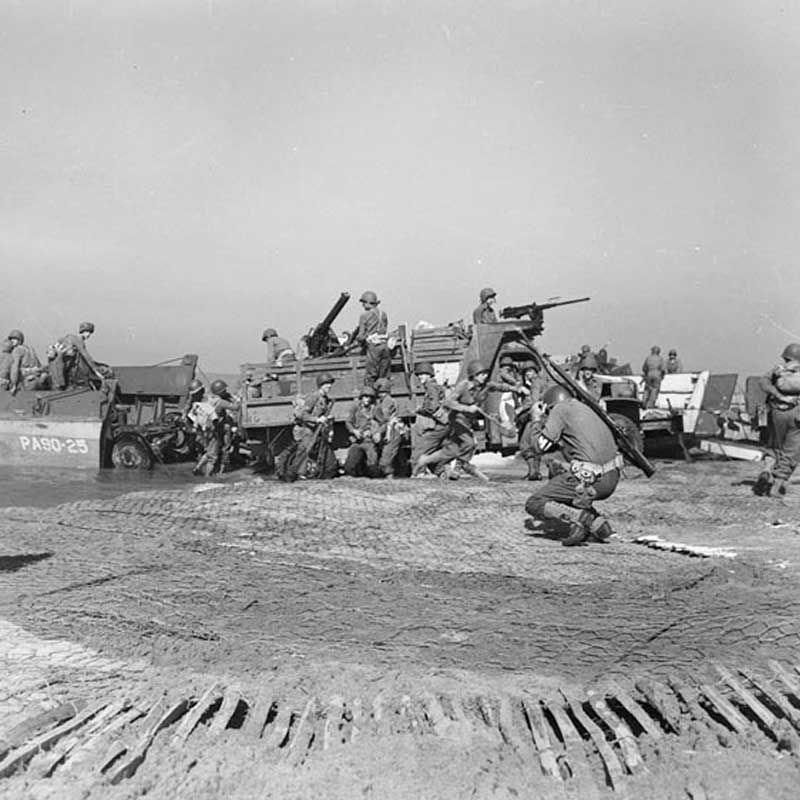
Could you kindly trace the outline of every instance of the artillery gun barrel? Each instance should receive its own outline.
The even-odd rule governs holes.
[[[309,354],[313,357],[319,357],[329,352],[329,334],[331,326],[339,314],[350,298],[349,292],[342,292],[339,297],[324,318],[314,329],[308,339],[308,344]]]
[[[342,292],[339,297],[323,320],[317,327],[318,329],[327,330],[333,323],[350,298],[350,294],[347,292]]]
[[[542,304],[532,303],[524,305],[504,307],[501,311],[501,317],[505,318],[516,319],[526,315],[533,317],[538,313],[553,308],[590,301],[591,297],[584,297],[582,298],[573,299],[562,301],[556,301]]]

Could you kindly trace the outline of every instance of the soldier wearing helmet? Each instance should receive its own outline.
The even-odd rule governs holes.
[[[642,404],[645,408],[654,408],[663,378],[666,373],[666,364],[663,358],[660,354],[661,350],[659,346],[652,346],[650,354],[646,358],[642,367],[642,374],[644,382],[644,388]]]
[[[204,451],[194,469],[194,473],[210,476],[218,472],[223,473],[229,470],[238,448],[238,415],[240,402],[230,393],[227,382],[221,379],[217,379],[211,382],[208,400],[203,398],[202,384],[195,380],[190,385],[190,392],[194,391],[194,395],[190,395],[190,399],[197,398],[193,403],[189,413],[192,420],[197,420],[197,426],[202,432]]]
[[[587,405],[572,397],[568,390],[559,385],[553,385],[544,392],[542,402],[546,410],[546,416],[533,447],[540,455],[559,448],[570,468],[554,476],[535,490],[526,503],[526,512],[538,520],[556,520],[569,525],[569,533],[562,542],[566,547],[581,544],[589,539],[605,542],[612,533],[610,523],[594,509],[593,502],[612,496],[618,483],[623,462],[611,432],[605,424]]]
[[[495,311],[496,299],[496,293],[494,289],[487,287],[481,290],[479,296],[480,304],[473,312],[473,324],[493,324],[499,322]]]
[[[359,398],[353,401],[345,421],[345,426],[348,432],[351,444],[348,450],[344,466],[344,473],[351,477],[365,476],[370,477],[378,477],[378,462],[379,458],[377,446],[378,433],[374,420],[374,410],[376,395],[375,388],[368,386],[364,386],[359,393]]]
[[[7,338],[0,346],[0,390],[8,390],[10,387],[10,369],[12,361],[11,353],[15,345]]]
[[[267,366],[281,366],[296,361],[296,356],[289,343],[285,338],[279,336],[276,329],[270,327],[264,330],[262,336],[262,340],[266,345],[266,362]]]
[[[578,365],[576,380],[584,389],[596,399],[600,398],[602,386],[597,378],[598,368],[597,358],[590,352],[584,355]]]
[[[419,457],[414,467],[414,476],[419,475],[425,467],[437,464],[446,464],[455,459],[464,471],[483,480],[489,479],[470,463],[475,451],[475,441],[473,427],[475,418],[482,413],[481,406],[489,392],[504,392],[509,390],[508,384],[489,381],[490,368],[477,358],[467,364],[465,379],[461,380],[445,398],[443,405],[449,412],[449,429],[439,450]],[[522,394],[528,393],[522,386],[515,390]]]
[[[297,398],[293,412],[294,425],[293,430],[294,445],[279,473],[282,480],[291,481],[311,476],[326,478],[335,477],[338,472],[338,464],[330,447],[333,425],[332,411],[334,402],[329,396],[335,379],[329,372],[321,372],[316,378],[317,389],[305,397],[301,396]]]
[[[519,434],[518,439],[519,453],[526,462],[527,466],[526,480],[537,481],[542,479],[541,470],[542,455],[534,448],[535,440],[538,435],[539,425],[543,411],[541,400],[546,387],[546,379],[542,374],[540,365],[534,362],[526,365],[523,371],[523,384],[528,390],[529,394],[524,397],[516,419]]]
[[[681,361],[678,357],[677,349],[671,348],[668,353],[668,357],[666,363],[666,374],[678,374],[683,372],[683,366]]]
[[[378,308],[380,301],[374,291],[368,290],[361,295],[360,300],[364,311],[359,318],[358,327],[355,333],[354,342],[360,345],[365,355],[365,385],[372,386],[378,378],[388,377],[391,367],[391,353],[388,346],[388,319],[386,313]]]
[[[90,322],[81,322],[78,326],[78,334],[68,333],[48,348],[48,355],[49,361],[48,368],[52,386],[57,389],[63,389],[69,386],[84,386],[89,384],[91,378],[103,379],[103,376],[98,365],[89,353],[87,349],[86,343],[96,330],[94,324]]]
[[[19,330],[15,329],[10,332],[7,338],[11,346],[8,368],[8,389],[13,394],[23,388],[28,390],[42,388],[41,363],[33,347],[25,342],[24,334]]]
[[[397,403],[391,394],[391,382],[389,378],[379,378],[374,385],[376,392],[376,400],[373,416],[376,438],[380,453],[379,464],[381,473],[388,478],[394,478],[397,460],[403,443],[407,438],[408,431],[406,425],[400,417]]]
[[[415,420],[411,430],[411,439],[412,447],[411,458],[412,464],[416,464],[420,456],[429,454],[439,450],[448,431],[449,419],[449,410],[444,407],[445,390],[436,380],[432,364],[428,362],[418,362],[414,368],[414,373],[423,391],[423,396],[415,412]],[[426,470],[419,473],[418,477],[433,475]]]
[[[768,414],[768,454],[764,457],[763,468],[753,488],[755,494],[762,496],[771,494],[773,487],[783,496],[786,492],[786,487],[800,459],[800,343],[791,343],[784,348],[781,356],[782,362],[776,366],[760,380],[760,386],[767,396]]]

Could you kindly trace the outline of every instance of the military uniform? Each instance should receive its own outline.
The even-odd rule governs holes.
[[[344,465],[345,474],[352,477],[356,477],[363,473],[372,478],[377,474],[378,462],[378,452],[374,436],[376,430],[373,418],[374,407],[372,403],[365,406],[359,397],[352,405],[349,410],[345,425],[350,435],[351,442]]]
[[[579,543],[592,533],[600,533],[599,538],[605,538],[603,531],[611,532],[606,520],[599,515],[592,505],[594,501],[605,499],[613,494],[619,481],[622,460],[611,431],[591,409],[577,399],[564,399],[553,406],[543,426],[535,448],[541,453],[558,446],[569,465],[569,471],[561,472],[535,490],[526,503],[526,512],[537,519],[555,519],[570,523],[578,528],[574,541],[564,541],[571,544]]]
[[[376,380],[376,387],[378,391],[378,398],[373,411],[373,418],[380,448],[380,454],[379,465],[384,477],[394,477],[397,459],[403,443],[407,438],[407,427],[398,415],[398,405],[389,392],[390,386],[387,378]]]
[[[388,321],[386,313],[376,307],[365,310],[360,316],[356,338],[365,349],[365,375],[364,382],[366,386],[373,386],[376,380],[389,374],[391,367],[391,354],[387,345],[387,339]]]
[[[675,355],[674,357],[670,354],[667,360],[666,365],[666,373],[670,374],[683,373],[683,366],[681,360]]]
[[[90,379],[98,374],[98,366],[87,350],[85,339],[79,334],[69,334],[65,335],[52,346],[48,353],[49,358],[48,369],[53,389],[63,389],[69,386],[84,386],[89,384]]]
[[[666,373],[666,364],[659,352],[651,352],[644,361],[642,368],[642,373],[644,380],[644,391],[642,405],[646,408],[654,408],[663,378]]]
[[[534,445],[540,432],[540,421],[537,415],[537,410],[546,386],[546,380],[542,375],[537,373],[523,385],[528,389],[529,394],[523,399],[517,419],[520,431],[518,441],[519,453],[526,462],[528,467],[527,480],[538,480],[541,476],[541,463],[542,457]]]
[[[484,301],[473,311],[473,322],[476,324],[493,324],[498,322],[498,318],[496,313],[492,307],[488,303]]]
[[[0,348],[0,390],[8,390],[10,387],[10,371],[12,360],[11,354],[13,347],[10,341],[6,340]]]
[[[41,377],[41,364],[34,350],[30,345],[21,342],[11,349],[9,369],[9,389],[13,392],[21,388],[30,390],[39,388]]]
[[[335,476],[337,469],[335,458],[330,450],[328,439],[330,428],[327,420],[330,416],[334,401],[318,389],[306,397],[302,404],[295,412],[295,424],[293,428],[294,446],[287,455],[285,464],[280,471],[283,480],[293,481],[300,477],[307,477],[309,462],[313,461],[315,465],[314,473],[316,477],[330,478]],[[326,422],[321,423],[317,421],[320,416],[326,418]]]
[[[435,378],[431,376],[425,385],[423,396],[419,405],[415,411],[416,416],[412,431],[412,463],[416,463],[420,456],[431,454],[440,448],[448,432],[449,424],[449,410],[443,406],[446,393],[444,388],[436,382]]]
[[[800,460],[800,361],[792,360],[775,367],[761,379],[761,386],[767,394],[768,414],[768,435],[767,446],[770,450],[769,456],[765,460],[764,468],[753,491],[757,494],[769,494],[773,483],[778,481],[780,493],[785,493],[785,485],[790,479]]]

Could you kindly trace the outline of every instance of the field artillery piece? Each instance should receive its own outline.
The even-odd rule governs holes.
[[[343,291],[328,313],[319,324],[318,323],[305,340],[310,358],[323,358],[332,354],[339,349],[339,342],[332,331],[332,325],[350,298],[350,294]]]

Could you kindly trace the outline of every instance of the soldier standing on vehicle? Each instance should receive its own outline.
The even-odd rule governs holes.
[[[482,480],[488,481],[488,477],[469,462],[476,451],[473,424],[476,416],[481,413],[480,405],[491,391],[505,392],[509,389],[508,384],[489,381],[489,369],[479,360],[472,360],[467,366],[467,378],[459,382],[446,397],[443,404],[450,411],[449,428],[441,448],[433,453],[420,456],[414,467],[414,476],[420,473],[424,467],[448,462],[456,458],[464,471]],[[524,394],[528,391],[519,386],[515,391]]]
[[[535,441],[538,436],[542,414],[541,400],[544,393],[546,381],[538,365],[531,363],[525,367],[523,374],[523,384],[528,390],[529,394],[524,397],[517,419],[519,434],[519,440],[518,445],[520,454],[526,462],[528,468],[526,480],[535,481],[543,479],[541,472],[541,454],[535,449]]]
[[[498,318],[495,311],[496,299],[496,291],[492,288],[488,287],[482,289],[479,294],[480,304],[473,312],[473,324],[493,324],[498,322]]]
[[[361,345],[365,352],[365,385],[372,387],[377,379],[388,376],[391,368],[391,353],[387,345],[388,337],[388,321],[386,313],[378,308],[380,301],[374,291],[365,291],[361,296],[360,301],[364,310],[360,316],[355,340]]]
[[[607,540],[613,532],[609,522],[593,508],[593,502],[611,497],[617,486],[623,461],[611,431],[589,407],[575,398],[561,385],[553,385],[544,393],[543,402],[548,414],[534,447],[541,455],[559,447],[569,466],[568,470],[557,475],[535,490],[526,503],[526,512],[537,520],[557,520],[569,524],[569,535],[561,542],[565,546],[580,545],[588,539],[602,542]]]
[[[69,386],[84,386],[88,384],[91,377],[104,378],[98,366],[87,350],[86,343],[96,330],[94,324],[90,322],[81,322],[78,327],[78,334],[66,334],[48,349],[49,371],[52,385],[54,389],[63,389]]]
[[[683,366],[681,361],[678,357],[677,349],[669,349],[668,358],[666,364],[666,373],[670,374],[683,373]]]
[[[378,477],[378,456],[377,441],[379,437],[373,417],[376,393],[374,388],[366,386],[361,389],[358,399],[354,401],[349,410],[345,423],[351,442],[344,465],[344,473],[352,478],[364,475],[368,477]]]
[[[267,366],[281,366],[296,361],[296,356],[288,341],[284,338],[280,337],[275,328],[266,328],[262,335],[262,340],[266,345],[266,362]]]
[[[661,350],[659,346],[652,346],[650,355],[645,360],[642,367],[642,374],[644,381],[644,390],[642,404],[644,408],[654,408],[663,378],[666,373],[666,363],[660,354]]]
[[[407,435],[407,429],[405,424],[398,414],[398,406],[391,394],[391,382],[389,378],[380,378],[375,383],[375,388],[377,395],[373,416],[380,449],[380,456],[379,465],[383,475],[391,479],[395,477],[395,464],[403,442]]]
[[[335,457],[330,450],[329,438],[332,428],[332,417],[333,401],[329,396],[335,379],[329,372],[323,372],[316,377],[317,389],[305,398],[298,398],[298,403],[294,411],[294,420],[293,435],[295,446],[280,476],[283,480],[294,481],[299,477],[306,478],[311,472],[314,477],[327,478],[335,477],[338,470]]]
[[[420,456],[430,454],[440,449],[449,429],[449,410],[444,407],[445,389],[436,381],[433,366],[428,362],[418,362],[413,371],[423,390],[423,396],[419,405],[415,410],[416,417],[412,429],[412,464],[416,464]],[[416,473],[416,477],[431,476],[427,471]]]
[[[10,332],[7,338],[12,345],[9,368],[9,389],[13,395],[22,388],[29,390],[39,388],[41,369],[41,364],[32,346],[24,343],[25,337],[21,331],[15,329]]]
[[[778,494],[785,495],[788,481],[800,461],[800,343],[789,343],[782,352],[782,363],[776,366],[760,380],[760,385],[767,396],[768,412],[768,446],[772,452],[764,460],[764,467],[752,489],[755,494],[761,496],[770,494],[776,482]]]

